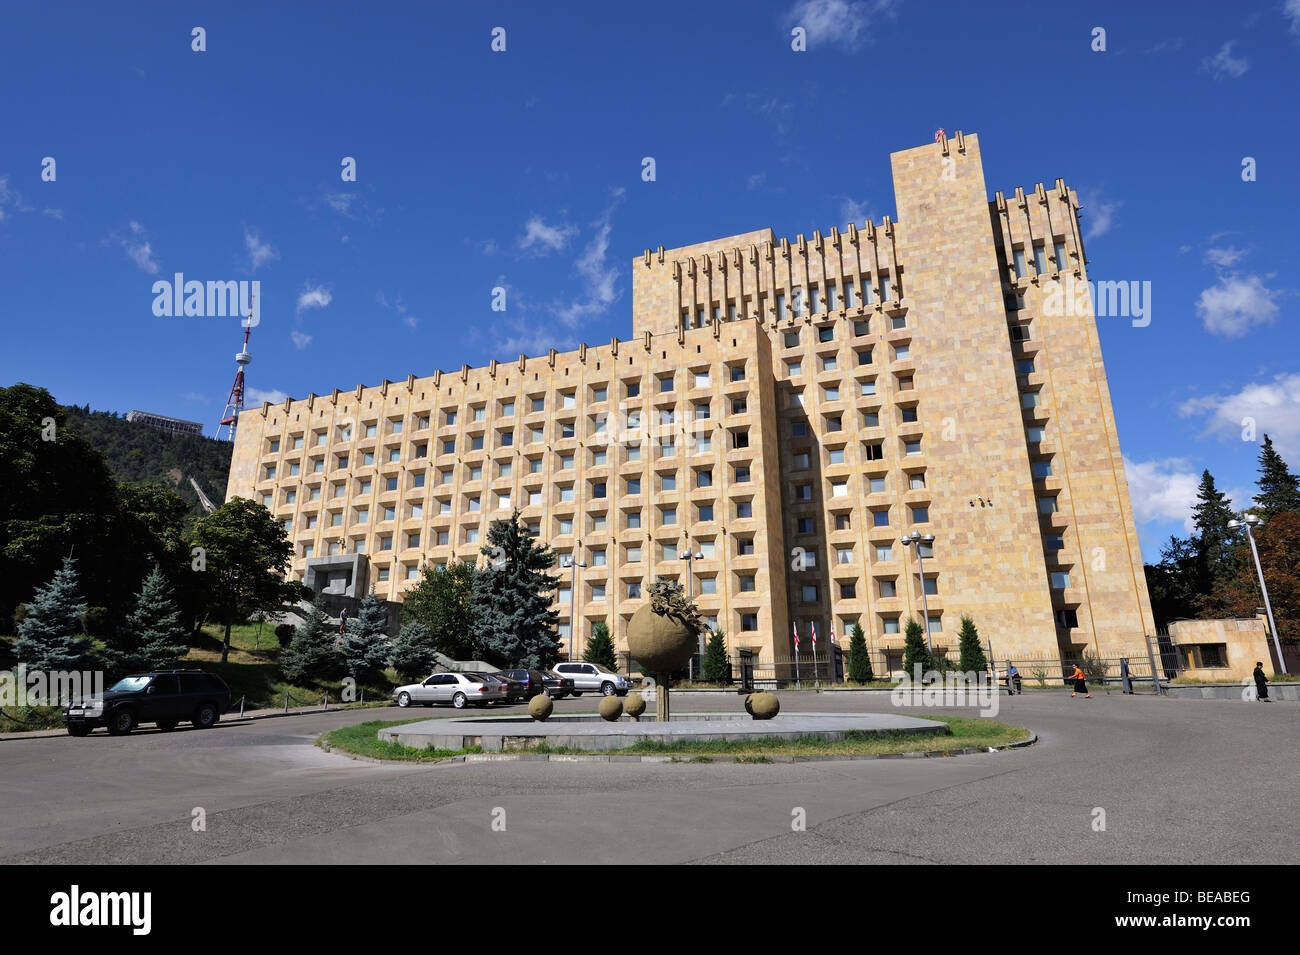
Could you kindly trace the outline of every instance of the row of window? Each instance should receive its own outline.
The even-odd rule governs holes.
[[[823,314],[845,308],[869,307],[876,303],[877,288],[868,274],[857,277],[844,277],[838,282],[829,279],[820,283],[810,282],[807,287],[797,286],[775,293],[777,320]],[[746,295],[741,303],[729,298],[724,307],[721,302],[714,302],[711,307],[699,306],[681,311],[681,324],[683,328],[704,327],[711,318],[718,321],[735,321],[740,314],[752,316],[760,314],[765,303],[770,300],[769,293],[759,292],[757,298],[758,311],[754,310],[755,297]],[[879,301],[887,302],[893,299],[894,291],[891,275],[881,272],[878,277]]]
[[[1032,248],[1032,252],[1036,275],[1043,275],[1048,272],[1046,247],[1045,243],[1035,243]],[[1022,246],[1013,250],[1013,266],[1014,274],[1017,279],[1028,277],[1026,249]],[[1068,267],[1068,258],[1064,242],[1058,241],[1053,243],[1053,262],[1056,271],[1066,271]]]

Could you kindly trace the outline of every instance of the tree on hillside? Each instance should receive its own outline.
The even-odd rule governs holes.
[[[413,621],[402,626],[397,637],[392,640],[392,656],[391,661],[394,668],[404,680],[415,681],[428,675],[434,667],[437,655],[440,651],[433,633],[426,625]]]
[[[592,635],[585,648],[583,656],[584,662],[601,665],[611,670],[615,670],[617,666],[615,646],[611,637],[608,625],[605,621],[598,621],[592,627]]]
[[[456,660],[480,659],[481,653],[472,604],[477,569],[468,562],[452,561],[445,567],[436,567],[428,563],[423,564],[420,579],[416,586],[407,592],[402,607],[402,622],[422,624],[430,633],[436,650]]]
[[[361,600],[355,617],[348,620],[345,631],[340,642],[340,649],[348,675],[360,683],[376,679],[381,676],[392,654],[392,645],[387,632],[388,620],[384,605],[372,591]]]
[[[926,672],[933,669],[933,663],[926,642],[922,625],[913,618],[908,618],[905,628],[905,636],[903,666],[908,680],[916,680],[916,665],[920,664],[920,672],[923,680]]]
[[[120,630],[121,639],[109,654],[110,663],[118,673],[133,671],[176,668],[180,658],[188,652],[187,632],[173,598],[171,588],[161,570],[156,565],[143,583],[136,598],[135,607]]]
[[[856,620],[850,629],[849,656],[848,668],[850,681],[860,683],[867,683],[875,679],[863,628]]]
[[[1285,461],[1276,451],[1269,435],[1265,434],[1259,457],[1258,493],[1254,497],[1254,512],[1266,521],[1277,514],[1285,512],[1300,512],[1300,479],[1290,472]]]
[[[46,586],[37,590],[18,629],[19,637],[14,647],[16,658],[30,668],[48,671],[85,669],[93,665],[92,642],[82,636],[82,618],[87,606],[80,598],[78,573],[75,560],[65,557],[62,567]]]
[[[337,633],[324,609],[322,597],[317,596],[306,618],[298,625],[288,647],[281,652],[280,664],[286,678],[291,684],[302,685],[331,680],[341,676],[344,671],[343,657],[339,651]]]
[[[557,564],[556,554],[547,545],[539,545],[520,521],[517,508],[509,520],[493,520],[488,530],[488,542],[482,551],[490,561],[475,577],[472,605],[476,634],[486,659],[499,665],[547,669],[559,658],[559,645],[557,626],[559,615],[552,607],[557,580],[546,572]]]
[[[1289,511],[1275,514],[1268,522],[1254,531],[1259,557],[1280,641],[1290,644],[1300,643],[1300,512]],[[1255,617],[1257,609],[1263,606],[1256,568],[1249,554],[1249,545],[1243,541],[1241,548],[1243,557],[1235,577],[1221,582],[1215,595],[1217,603],[1223,607],[1225,615],[1241,617]]]
[[[701,676],[705,682],[722,684],[731,683],[731,666],[728,658],[725,640],[725,631],[716,628],[707,639],[704,657],[701,668]]]
[[[967,673],[984,674],[988,667],[987,658],[981,645],[979,634],[973,619],[964,613],[961,617],[959,636],[959,658],[957,670]]]
[[[223,664],[229,657],[231,626],[258,611],[273,612],[291,609],[307,595],[302,584],[289,582],[284,577],[292,555],[292,547],[283,524],[273,518],[266,508],[246,498],[235,497],[195,522],[191,544],[202,549],[201,561],[206,587],[206,603],[209,611],[225,628],[222,655]]]

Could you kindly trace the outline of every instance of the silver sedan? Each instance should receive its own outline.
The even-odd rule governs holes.
[[[448,703],[458,709],[468,705],[485,706],[490,703],[506,699],[507,693],[504,685],[475,674],[450,672],[433,674],[423,682],[399,687],[394,690],[392,697],[399,707],[408,707],[416,704],[431,706],[437,703]]]

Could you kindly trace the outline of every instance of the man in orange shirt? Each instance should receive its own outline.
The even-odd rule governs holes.
[[[1084,673],[1076,663],[1073,673],[1070,678],[1074,684],[1074,690],[1071,695],[1072,698],[1076,696],[1078,692],[1083,692],[1086,698],[1091,698],[1091,695],[1086,685]]]

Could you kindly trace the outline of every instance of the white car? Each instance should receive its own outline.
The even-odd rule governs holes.
[[[633,685],[630,679],[606,668],[602,665],[582,662],[568,662],[555,664],[552,669],[562,677],[571,678],[574,683],[573,696],[578,697],[584,692],[599,692],[605,696],[614,695],[625,696],[631,690]]]
[[[415,705],[431,706],[437,703],[448,703],[459,709],[468,705],[485,706],[493,702],[504,701],[507,695],[504,684],[470,673],[447,672],[434,674],[421,683],[397,687],[391,696],[400,708]]]

